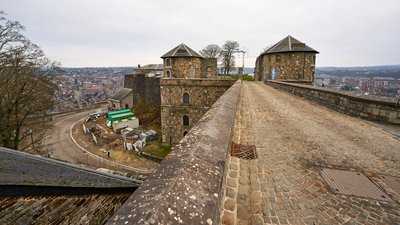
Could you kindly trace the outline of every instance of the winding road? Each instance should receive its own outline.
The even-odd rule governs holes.
[[[59,117],[54,118],[53,123],[53,127],[49,131],[49,133],[45,140],[46,149],[50,155],[50,157],[61,160],[70,162],[77,163],[78,158],[84,153],[80,148],[76,146],[70,137],[69,133],[72,125],[77,121],[87,116],[91,113],[97,109],[93,109],[93,110],[76,113],[70,115]]]

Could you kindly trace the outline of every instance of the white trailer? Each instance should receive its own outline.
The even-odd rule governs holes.
[[[134,128],[138,128],[139,126],[139,119],[136,117],[133,118],[125,119],[118,121],[116,121],[112,123],[112,127],[114,132],[117,132],[117,130],[120,130],[127,127]]]

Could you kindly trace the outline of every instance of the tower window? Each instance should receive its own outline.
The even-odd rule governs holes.
[[[168,78],[172,77],[171,76],[171,72],[168,70],[167,69],[166,76]]]
[[[210,65],[209,67],[208,65],[207,70],[207,77],[211,77],[212,70]]]
[[[185,116],[183,116],[182,120],[183,118],[183,126],[189,126],[189,118],[186,114]]]
[[[171,66],[171,59],[167,58],[165,61],[166,66]]]
[[[188,93],[184,93],[183,96],[183,104],[189,104],[189,94]]]
[[[188,76],[190,77],[194,77],[195,75],[195,69],[193,67],[190,67],[189,71],[188,69]]]

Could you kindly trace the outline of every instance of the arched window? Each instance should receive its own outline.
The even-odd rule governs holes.
[[[186,114],[185,116],[183,116],[182,120],[183,118],[183,126],[189,126],[189,118]]]
[[[171,76],[171,72],[168,70],[167,69],[166,76],[168,78],[172,77]]]
[[[208,78],[211,77],[212,71],[211,66],[208,66],[207,69],[207,76]]]
[[[189,94],[188,93],[184,93],[183,96],[183,104],[189,104]]]
[[[187,135],[188,131],[184,131],[183,133],[183,137]]]
[[[188,76],[191,77],[195,77],[195,71],[194,67],[190,67],[188,71]]]
[[[166,65],[167,66],[171,66],[171,59],[167,58],[165,61]]]
[[[277,80],[279,76],[279,70],[276,66],[272,71],[272,80]]]

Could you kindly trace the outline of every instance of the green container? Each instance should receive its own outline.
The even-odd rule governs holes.
[[[131,113],[133,114],[130,109],[123,109],[125,110],[113,111],[108,113],[108,120],[111,121],[111,117],[115,115],[123,114],[127,113]]]
[[[108,120],[112,122],[119,121],[124,119],[133,118],[134,116],[134,114],[130,112],[121,114],[113,115]]]

